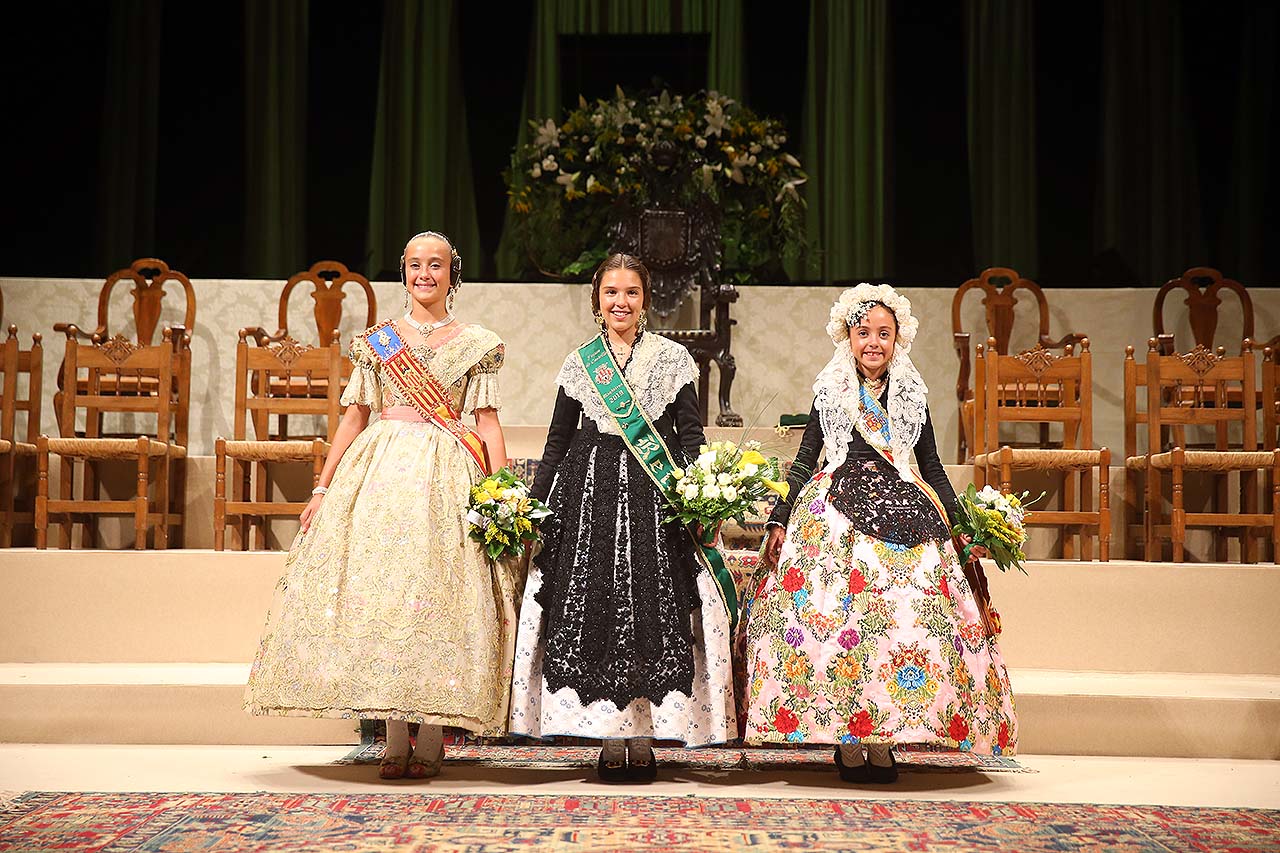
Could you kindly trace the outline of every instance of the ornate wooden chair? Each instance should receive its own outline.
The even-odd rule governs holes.
[[[261,327],[252,327],[244,331],[260,347],[290,339],[320,346],[328,346],[340,332],[348,284],[354,284],[364,294],[366,310],[365,328],[377,323],[377,301],[375,292],[368,279],[337,261],[323,260],[293,275],[286,283],[279,297],[277,330],[271,334]],[[298,285],[311,284],[312,311],[316,333],[314,339],[289,328],[291,300]],[[274,383],[271,393],[278,397],[298,397],[303,394],[310,394],[316,399],[325,399],[328,394],[328,377],[309,380],[294,376],[294,387],[286,389],[279,384],[285,380],[280,375],[272,375],[269,381]],[[352,364],[343,357],[339,383],[344,387],[351,374]],[[290,437],[287,415],[279,419],[281,437]],[[253,394],[261,393],[256,387],[251,389]]]
[[[311,463],[314,482],[318,481],[340,414],[341,377],[345,361],[335,331],[328,346],[317,347],[301,344],[289,336],[257,346],[249,346],[250,329],[241,329],[237,346],[234,436],[230,441],[219,435],[215,444],[214,550],[224,550],[226,526],[232,525],[234,546],[244,551],[250,545],[250,529],[256,530],[255,544],[258,549],[266,548],[270,518],[299,515],[307,502],[273,501],[269,466],[281,463]],[[324,416],[326,439],[288,440],[283,427],[289,415]],[[232,464],[232,499],[227,500],[227,462]],[[246,420],[253,423],[253,439],[246,438]],[[278,423],[274,429],[271,422],[273,415]]]
[[[184,363],[188,337],[181,327],[164,330],[160,345],[136,345],[121,335],[83,347],[75,335],[69,335],[62,367],[63,385],[61,408],[62,437],[39,436],[37,446],[36,548],[45,549],[50,519],[62,524],[62,547],[71,548],[74,523],[83,523],[89,545],[96,544],[96,518],[103,515],[133,515],[136,549],[146,548],[148,528],[154,530],[155,548],[167,548],[170,527],[183,524],[183,494],[171,476],[174,463],[186,457],[185,417],[179,417],[179,403],[174,392],[173,366]],[[99,478],[85,475],[80,499],[74,496],[74,471],[77,462],[84,462],[87,473],[94,463],[107,460],[132,460],[137,466],[136,497],[123,500],[102,499]],[[107,413],[128,413],[136,417],[155,416],[154,432],[107,433],[102,426]],[[50,455],[61,456],[61,487],[58,498],[49,497],[48,478]],[[85,411],[83,435],[76,435],[77,410]]]
[[[23,490],[28,497],[34,492],[34,470],[23,470],[25,461],[35,459],[41,419],[43,354],[41,333],[34,333],[30,350],[20,350],[16,325],[9,325],[7,341],[0,348],[0,464],[0,548],[12,545],[14,528],[19,524],[32,524],[34,520],[34,500],[21,508],[15,507],[15,494],[20,483],[26,485]],[[25,429],[19,433],[17,422],[18,413],[24,414]]]
[[[1243,341],[1240,356],[1228,357],[1220,346],[1216,353],[1201,345],[1186,353],[1162,354],[1158,338],[1149,339],[1146,365],[1137,365],[1131,345],[1126,350],[1126,431],[1138,432],[1130,421],[1130,410],[1145,404],[1147,452],[1142,455],[1126,447],[1126,470],[1141,472],[1145,491],[1143,534],[1145,560],[1159,560],[1162,540],[1171,540],[1173,562],[1183,561],[1188,526],[1206,526],[1214,530],[1214,558],[1220,562],[1227,559],[1226,536],[1240,537],[1242,560],[1247,563],[1258,561],[1257,528],[1270,529],[1273,546],[1280,541],[1280,518],[1275,511],[1259,512],[1258,471],[1271,471],[1273,495],[1280,486],[1280,451],[1258,449],[1256,359],[1250,340]],[[1184,482],[1187,471],[1220,476],[1214,506],[1207,512],[1187,512],[1185,505]],[[1188,450],[1188,428],[1213,429],[1212,450]],[[1230,511],[1227,506],[1225,473],[1240,472],[1239,511]],[[1165,521],[1164,476],[1167,471],[1171,480],[1170,513]],[[1236,427],[1241,437],[1237,443],[1231,436]]]
[[[976,412],[975,483],[980,487],[998,478],[1000,490],[1011,492],[1013,470],[1061,471],[1064,475],[1061,511],[1035,510],[1027,520],[1027,525],[1063,527],[1063,557],[1074,558],[1073,539],[1079,538],[1081,558],[1091,560],[1093,539],[1098,539],[1100,561],[1110,560],[1110,450],[1105,447],[1094,449],[1092,431],[1092,365],[1088,338],[1080,340],[1078,355],[1069,343],[1060,356],[1041,346],[1015,355],[1001,355],[994,337],[977,347],[975,408]],[[1063,433],[1061,448],[1015,448],[1001,442],[1000,426],[1031,422],[1045,427],[1060,425]],[[1092,479],[1095,469],[1098,476],[1098,509],[1092,509]]]
[[[692,180],[692,161],[683,159],[674,145],[659,143],[639,172],[648,189],[649,201],[644,206],[618,205],[611,226],[612,250],[635,255],[643,259],[651,274],[651,311],[666,319],[697,289],[699,293],[699,326],[695,329],[657,329],[653,330],[686,346],[697,363],[700,371],[699,392],[703,423],[708,423],[710,365],[714,361],[720,374],[716,426],[742,426],[742,417],[731,409],[731,391],[737,364],[731,352],[731,331],[735,321],[730,318],[730,307],[740,296],[733,283],[721,281],[721,211],[705,195],[691,205],[678,202],[679,189]]]
[[[975,387],[971,380],[971,335],[963,330],[962,310],[965,297],[972,290],[980,291],[985,309],[987,336],[996,340],[996,352],[1001,355],[1008,355],[1013,331],[1018,290],[1024,290],[1037,301],[1039,322],[1037,345],[1049,349],[1061,349],[1084,339],[1083,335],[1072,332],[1057,340],[1049,337],[1049,307],[1043,292],[1036,282],[1021,277],[1017,271],[1006,268],[988,268],[978,276],[963,283],[954,294],[952,304],[953,344],[960,362],[956,388],[960,426],[958,431],[957,464],[972,463],[972,450],[975,440]],[[1040,446],[1048,445],[1047,431],[1042,430]]]
[[[1252,302],[1247,289],[1235,280],[1226,278],[1216,269],[1205,267],[1187,269],[1180,277],[1167,281],[1157,293],[1153,306],[1153,333],[1164,356],[1178,352],[1172,331],[1167,330],[1164,320],[1165,303],[1169,295],[1178,289],[1187,293],[1185,301],[1194,346],[1201,346],[1212,350],[1219,319],[1219,309],[1222,303],[1221,292],[1226,291],[1234,292],[1239,302],[1242,321],[1242,339],[1252,340],[1254,335],[1254,316]]]

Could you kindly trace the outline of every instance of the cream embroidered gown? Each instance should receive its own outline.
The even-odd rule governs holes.
[[[289,554],[248,683],[244,708],[254,714],[404,720],[492,733],[505,730],[515,622],[515,593],[508,563],[491,564],[477,543],[467,538],[465,516],[469,487],[482,476],[474,462],[451,435],[433,423],[379,418],[368,425],[345,452],[308,533],[298,535]],[[500,408],[497,375],[505,351],[496,334],[471,324],[460,327],[442,343],[412,349],[448,391],[454,408],[466,417],[479,408]],[[383,383],[379,362],[363,336],[356,337],[349,354],[355,368],[342,403],[369,405],[375,412],[407,404],[390,382]]]

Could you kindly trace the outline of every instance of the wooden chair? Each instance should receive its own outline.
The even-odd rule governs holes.
[[[1083,335],[1071,333],[1056,341],[1049,337],[1049,307],[1043,292],[1036,282],[1021,277],[1016,270],[1005,268],[988,268],[976,278],[968,280],[957,289],[952,302],[953,343],[960,362],[956,389],[960,426],[957,438],[957,464],[972,463],[972,451],[975,441],[975,426],[974,385],[971,381],[971,357],[970,334],[963,331],[962,310],[965,297],[972,289],[981,291],[986,312],[986,329],[988,337],[996,339],[996,353],[1008,355],[1013,329],[1017,290],[1025,290],[1037,301],[1039,322],[1037,344],[1048,349],[1060,349],[1083,340]],[[1047,432],[1042,432],[1040,446],[1047,445]]]
[[[1201,345],[1186,353],[1162,354],[1158,338],[1149,339],[1146,365],[1137,365],[1131,345],[1126,350],[1126,444],[1136,440],[1137,408],[1144,403],[1147,451],[1143,456],[1126,446],[1126,473],[1140,472],[1143,480],[1143,525],[1144,559],[1159,560],[1162,539],[1171,540],[1173,562],[1184,560],[1186,527],[1203,525],[1214,529],[1214,559],[1226,561],[1226,535],[1240,537],[1242,561],[1249,563],[1258,561],[1257,527],[1270,529],[1274,547],[1280,540],[1280,514],[1259,511],[1258,471],[1271,471],[1273,498],[1280,488],[1280,450],[1259,450],[1257,438],[1256,358],[1250,340],[1243,341],[1240,356],[1228,357],[1220,346],[1216,353]],[[1227,507],[1225,477],[1220,478],[1211,512],[1186,512],[1184,488],[1185,474],[1190,471],[1218,475],[1240,472],[1239,511],[1232,511]],[[1210,450],[1188,450],[1187,428],[1212,428],[1214,440]],[[1164,521],[1164,473],[1169,472],[1171,487],[1169,521]],[[1230,437],[1234,426],[1240,431],[1239,443]],[[1164,445],[1167,434],[1172,446]]]
[[[1252,302],[1246,288],[1237,281],[1226,278],[1216,268],[1196,267],[1187,270],[1180,277],[1167,281],[1158,291],[1153,306],[1153,332],[1163,356],[1173,355],[1177,350],[1173,332],[1167,330],[1164,321],[1164,310],[1167,297],[1177,289],[1187,292],[1186,302],[1193,339],[1193,345],[1213,349],[1222,301],[1220,294],[1224,291],[1231,291],[1239,299],[1242,321],[1242,338],[1252,340],[1254,335],[1254,318]]]
[[[314,482],[318,481],[339,417],[343,358],[336,331],[327,347],[311,347],[288,337],[259,346],[249,346],[250,329],[241,329],[237,346],[234,439],[216,438],[215,451],[214,549],[224,550],[226,526],[233,525],[233,542],[240,550],[248,549],[250,528],[256,529],[256,548],[265,549],[270,518],[299,515],[307,503],[272,501],[269,464],[311,462]],[[323,415],[326,419],[326,439],[290,440],[283,437],[284,423],[289,415]],[[227,461],[232,463],[232,499],[227,500]],[[253,423],[254,439],[246,438],[246,420]],[[277,419],[277,427],[272,429],[272,415]],[[317,393],[322,386],[325,392],[321,397]]]
[[[74,523],[83,523],[90,545],[96,544],[96,518],[105,515],[133,515],[135,549],[146,548],[148,529],[153,529],[155,548],[167,548],[170,527],[183,524],[183,493],[172,489],[171,468],[186,456],[186,437],[178,411],[179,403],[174,392],[173,366],[183,363],[188,338],[184,328],[166,328],[159,345],[136,345],[121,335],[83,347],[75,336],[69,334],[62,369],[64,391],[61,398],[63,437],[40,436],[37,442],[36,548],[46,549],[49,521],[56,520],[62,525],[62,547],[71,548]],[[85,475],[81,499],[74,498],[74,469],[77,461],[84,462],[87,473],[97,461],[132,460],[137,466],[136,496],[128,500],[100,499],[101,480]],[[155,416],[155,432],[133,432],[129,438],[117,432],[108,436],[102,427],[106,413],[130,413],[137,416]],[[48,474],[51,453],[61,457],[61,487],[58,499],[49,497]],[[76,435],[77,410],[85,411],[84,436]]]
[[[311,284],[316,336],[305,340],[324,347],[340,333],[347,284],[354,283],[364,293],[366,308],[365,328],[377,322],[377,302],[376,295],[368,279],[337,261],[325,260],[314,264],[307,270],[298,272],[287,281],[279,298],[277,330],[271,334],[261,327],[252,327],[246,330],[248,336],[260,346],[281,342],[288,338],[304,341],[303,335],[289,329],[289,307],[294,290],[301,284]],[[277,396],[296,396],[309,392],[316,400],[328,397],[327,378],[308,381],[295,377],[295,386],[287,389],[280,386],[283,379],[274,375],[270,381],[275,383],[271,393]],[[340,377],[343,388],[351,375],[352,364],[343,357]],[[280,437],[290,437],[287,416],[280,419]],[[253,393],[258,395],[259,389],[253,388]]]
[[[1063,557],[1071,560],[1075,554],[1073,539],[1078,537],[1082,559],[1091,560],[1093,539],[1098,538],[1100,561],[1110,560],[1110,450],[1105,447],[1094,449],[1092,430],[1092,364],[1088,338],[1082,339],[1078,356],[1069,342],[1060,357],[1042,346],[1013,355],[1001,355],[994,337],[977,347],[975,397],[977,443],[974,461],[975,483],[980,487],[996,478],[1003,493],[1011,492],[1013,470],[1059,471],[1064,474],[1061,511],[1036,510],[1027,518],[1027,525],[1063,527]],[[1064,431],[1060,448],[1016,448],[1001,442],[1000,426],[1021,423],[1040,424],[1045,431],[1055,423]],[[1092,476],[1096,469],[1098,477],[1098,510],[1092,509]]]
[[[21,471],[20,460],[35,460],[41,419],[43,354],[41,333],[34,333],[30,350],[20,350],[16,325],[10,325],[7,339],[0,349],[0,547],[12,546],[14,529],[19,524],[32,524],[34,520],[34,500],[20,510],[15,505],[15,493],[20,481],[26,484],[26,494],[30,497],[34,472]],[[17,427],[17,415],[23,412],[25,419],[25,430],[20,434]],[[24,393],[22,378],[25,374],[26,378]]]

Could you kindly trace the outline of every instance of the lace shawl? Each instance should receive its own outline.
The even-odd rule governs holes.
[[[697,365],[685,347],[654,333],[641,335],[624,370],[624,374],[638,402],[651,421],[660,418],[675,399],[681,388],[699,378]],[[614,419],[608,412],[575,350],[567,356],[555,383],[582,406],[583,415],[595,423],[600,432],[613,435],[621,434]]]
[[[859,430],[871,445],[883,447],[883,442],[878,435],[861,429],[862,411],[858,390],[861,381],[848,346],[838,346],[831,360],[817,376],[813,388],[823,434],[827,465],[833,468],[843,463],[855,429]],[[910,455],[921,434],[927,415],[927,389],[906,348],[895,349],[889,368],[889,426],[891,437],[888,449],[901,478],[910,482]]]
[[[477,325],[469,324],[434,349],[423,345],[414,347],[415,353],[447,391],[453,404],[466,414],[483,407],[500,408],[497,373],[504,360],[506,348],[496,333]],[[366,405],[375,411],[403,402],[393,386],[382,383],[380,362],[362,333],[354,338],[348,354],[354,369],[340,400],[344,406],[355,404]]]

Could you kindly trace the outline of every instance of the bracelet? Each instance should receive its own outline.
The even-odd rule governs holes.
[[[313,489],[311,493],[313,496],[318,495],[323,495],[327,493],[329,487],[323,486],[318,486]]]

